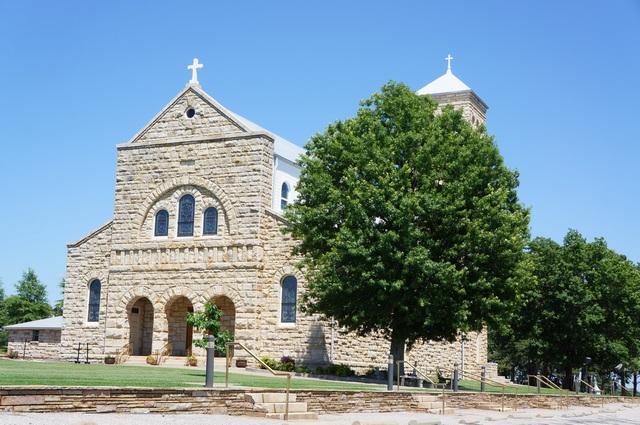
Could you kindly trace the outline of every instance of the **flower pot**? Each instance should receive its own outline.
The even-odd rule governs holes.
[[[241,368],[246,368],[247,366],[247,360],[245,359],[237,359],[235,363],[236,367]]]
[[[104,363],[107,364],[111,364],[109,365],[115,364],[116,359],[115,358],[115,357],[110,356],[106,356],[104,359]]]

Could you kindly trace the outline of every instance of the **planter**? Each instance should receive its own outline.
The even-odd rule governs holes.
[[[116,360],[115,357],[110,356],[106,356],[104,359],[104,363],[107,364],[111,365],[115,364]]]
[[[235,363],[236,367],[241,368],[246,368],[247,366],[247,360],[245,359],[237,359]]]

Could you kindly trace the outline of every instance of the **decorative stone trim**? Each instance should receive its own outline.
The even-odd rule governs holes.
[[[189,265],[201,269],[203,264],[220,269],[224,269],[232,267],[239,268],[255,268],[263,257],[263,250],[260,246],[236,244],[236,245],[206,247],[139,249],[131,249],[115,250],[111,258],[111,271],[122,271],[129,270],[133,267],[137,270],[156,270],[158,266],[162,266],[164,270],[182,269]]]
[[[225,193],[223,189],[213,182],[196,176],[189,176],[187,175],[164,182],[154,189],[142,204],[138,218],[137,228],[141,231],[144,224],[144,221],[152,207],[161,196],[170,191],[175,190],[183,186],[191,186],[200,187],[212,193],[221,203],[226,217],[228,221],[228,233],[232,235],[238,232],[238,223],[236,209],[229,196]]]
[[[177,287],[169,288],[162,294],[158,298],[157,303],[154,303],[154,310],[159,312],[164,310],[170,306],[172,300],[174,300],[179,297],[184,297],[188,299],[191,303],[195,311],[196,310],[201,309],[202,305],[199,300],[200,300],[196,293],[189,289],[183,286],[179,286]]]

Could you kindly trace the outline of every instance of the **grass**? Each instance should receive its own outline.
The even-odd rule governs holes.
[[[204,386],[205,372],[199,369],[93,364],[77,364],[66,362],[35,362],[0,359],[0,386],[9,385],[90,386],[177,388],[196,388]],[[331,390],[378,391],[386,389],[387,386],[293,377],[291,384],[292,389],[317,390]],[[284,389],[287,381],[283,378],[270,376],[230,373],[230,386]],[[505,392],[509,394],[532,394],[537,392],[535,387],[520,385],[508,385]],[[480,385],[477,381],[461,380],[459,386],[462,391],[480,391]],[[566,394],[566,392],[542,387],[541,394]],[[224,373],[216,372],[213,378],[218,385],[224,382]],[[503,392],[500,386],[487,384],[486,388],[488,392]],[[416,387],[410,390],[419,391]],[[426,392],[434,390],[422,390]]]
[[[154,387],[158,388],[179,387],[203,387],[205,379],[205,371],[196,369],[92,364],[78,364],[62,362],[31,362],[0,359],[0,386],[7,385],[89,386],[138,387]],[[322,390],[380,390],[381,386],[334,381],[303,379],[293,377],[291,387],[295,389]],[[266,388],[286,388],[286,379],[278,377],[231,373],[229,377],[229,386],[236,386]],[[213,380],[217,383],[224,383],[224,373],[216,372]]]

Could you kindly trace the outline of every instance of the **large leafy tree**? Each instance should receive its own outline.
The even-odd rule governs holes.
[[[301,266],[308,283],[304,298],[307,311],[335,318],[344,327],[359,334],[381,333],[390,339],[392,355],[402,360],[404,344],[426,339],[453,340],[461,332],[481,330],[485,324],[500,326],[500,318],[507,318],[506,307],[515,295],[516,275],[528,234],[528,212],[518,201],[516,193],[518,182],[517,173],[507,168],[491,136],[482,128],[473,128],[459,111],[447,106],[440,113],[432,99],[415,95],[405,84],[389,83],[362,104],[355,117],[334,123],[307,144],[307,152],[300,161],[302,169],[298,186],[299,200],[285,211],[289,232],[300,241],[295,251],[302,256]]]
[[[16,285],[16,295],[9,296],[2,302],[7,323],[10,324],[20,323],[50,317],[52,313],[51,307],[47,301],[46,287],[40,281],[37,275],[30,267],[23,275],[21,279]]]
[[[64,303],[64,291],[66,283],[65,279],[63,277],[59,283],[59,287],[61,288],[63,297],[61,299],[57,300],[53,307],[53,314],[56,316],[61,316],[63,315]]]
[[[603,238],[588,243],[577,231],[570,230],[561,245],[547,238],[536,238],[530,244],[528,252],[534,278],[526,281],[522,288],[520,307],[516,309],[511,334],[498,336],[499,352],[505,353],[505,360],[522,367],[529,366],[547,373],[557,371],[564,375],[563,385],[571,388],[573,371],[582,365],[586,357],[592,358],[592,368],[598,369],[603,375],[611,371],[620,363],[633,366],[640,353],[640,325],[637,319],[640,315],[640,273],[637,267],[623,256],[608,248]]]

